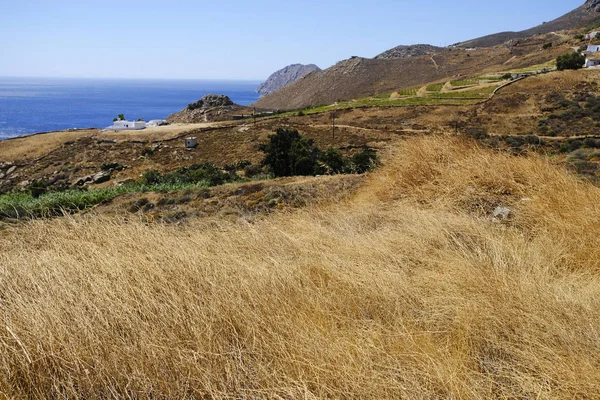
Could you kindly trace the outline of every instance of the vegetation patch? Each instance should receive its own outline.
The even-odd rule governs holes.
[[[447,83],[434,83],[436,84],[431,84],[426,87],[426,91],[431,92],[440,92],[445,85]]]
[[[374,168],[379,163],[375,149],[366,147],[360,152],[349,158],[342,155],[338,150],[330,148],[323,152],[314,146],[313,140],[302,137],[296,130],[278,129],[274,135],[269,136],[269,142],[259,147],[265,154],[263,164],[269,167],[273,174],[277,177],[300,175],[315,175],[349,173],[364,173]]]

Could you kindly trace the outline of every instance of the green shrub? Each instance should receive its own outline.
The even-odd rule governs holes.
[[[543,48],[544,50],[549,49],[553,46],[553,43],[550,42],[545,44],[544,43]]]
[[[371,170],[380,163],[379,162],[377,157],[376,150],[371,148],[367,148],[361,152],[354,155],[351,160],[353,167],[353,171],[357,173],[363,173]]]
[[[161,181],[161,173],[156,170],[148,170],[143,173],[140,181],[143,185],[147,185],[147,186],[159,184]]]
[[[337,174],[345,172],[347,165],[347,161],[339,151],[330,147],[329,149],[322,154],[320,158],[321,164],[325,170],[324,172],[330,174]]]
[[[263,160],[263,165],[268,165],[276,177],[300,175],[314,175],[317,164],[318,155],[319,151],[313,145],[313,140],[302,137],[296,130],[278,129],[274,135],[270,135],[268,143],[260,145],[260,150],[264,152],[265,156]]]
[[[561,71],[570,69],[573,70],[579,69],[583,67],[585,63],[585,56],[579,53],[573,52],[571,53],[567,53],[557,57],[557,70]]]

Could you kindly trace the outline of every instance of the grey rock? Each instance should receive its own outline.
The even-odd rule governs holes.
[[[513,210],[507,207],[501,206],[497,206],[493,212],[492,217],[494,221],[503,221],[508,219],[512,217],[513,215]]]
[[[6,175],[4,173],[0,173],[0,180],[5,178]]]
[[[189,104],[187,108],[188,110],[205,109],[209,108],[218,107],[230,106],[234,104],[232,100],[228,96],[224,95],[209,94],[204,96],[196,102]]]
[[[433,46],[428,44],[418,44],[414,45],[408,45],[410,46],[401,45],[394,48],[386,51],[382,53],[375,57],[377,59],[397,59],[415,57],[427,55],[431,55],[446,51],[446,49],[442,47]]]
[[[96,184],[103,183],[109,181],[111,177],[109,173],[102,171],[101,171],[92,176],[92,182]]]
[[[16,170],[16,166],[12,165],[14,166],[12,166],[6,171],[6,175],[10,175],[11,174]]]
[[[263,83],[255,90],[262,96],[264,96],[274,92],[304,77],[313,72],[322,70],[319,67],[313,64],[306,65],[298,64],[292,64],[274,73]]]

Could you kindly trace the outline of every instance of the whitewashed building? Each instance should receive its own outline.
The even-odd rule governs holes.
[[[133,121],[121,120],[113,121],[113,125],[106,128],[106,130],[122,131],[123,130],[141,130],[146,128],[146,122],[142,121]]]
[[[586,60],[585,67],[588,68],[600,67],[600,58],[586,58]]]
[[[600,52],[600,45],[598,44],[594,44],[596,45],[588,45],[586,52],[589,53],[593,53]]]

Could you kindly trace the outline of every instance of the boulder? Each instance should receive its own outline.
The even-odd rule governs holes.
[[[218,107],[222,107],[234,105],[233,101],[229,97],[225,95],[208,94],[204,96],[196,102],[189,104],[187,108],[188,110],[203,109]]]
[[[16,170],[16,166],[12,165],[14,166],[12,166],[6,171],[6,175],[10,175],[11,174]]]
[[[98,184],[106,182],[110,180],[111,176],[110,174],[104,171],[101,171],[92,176],[92,179],[91,179],[93,183]]]
[[[513,215],[513,210],[507,207],[501,206],[497,206],[499,207],[496,207],[492,214],[492,220],[495,221],[503,221],[508,219],[512,217]]]

